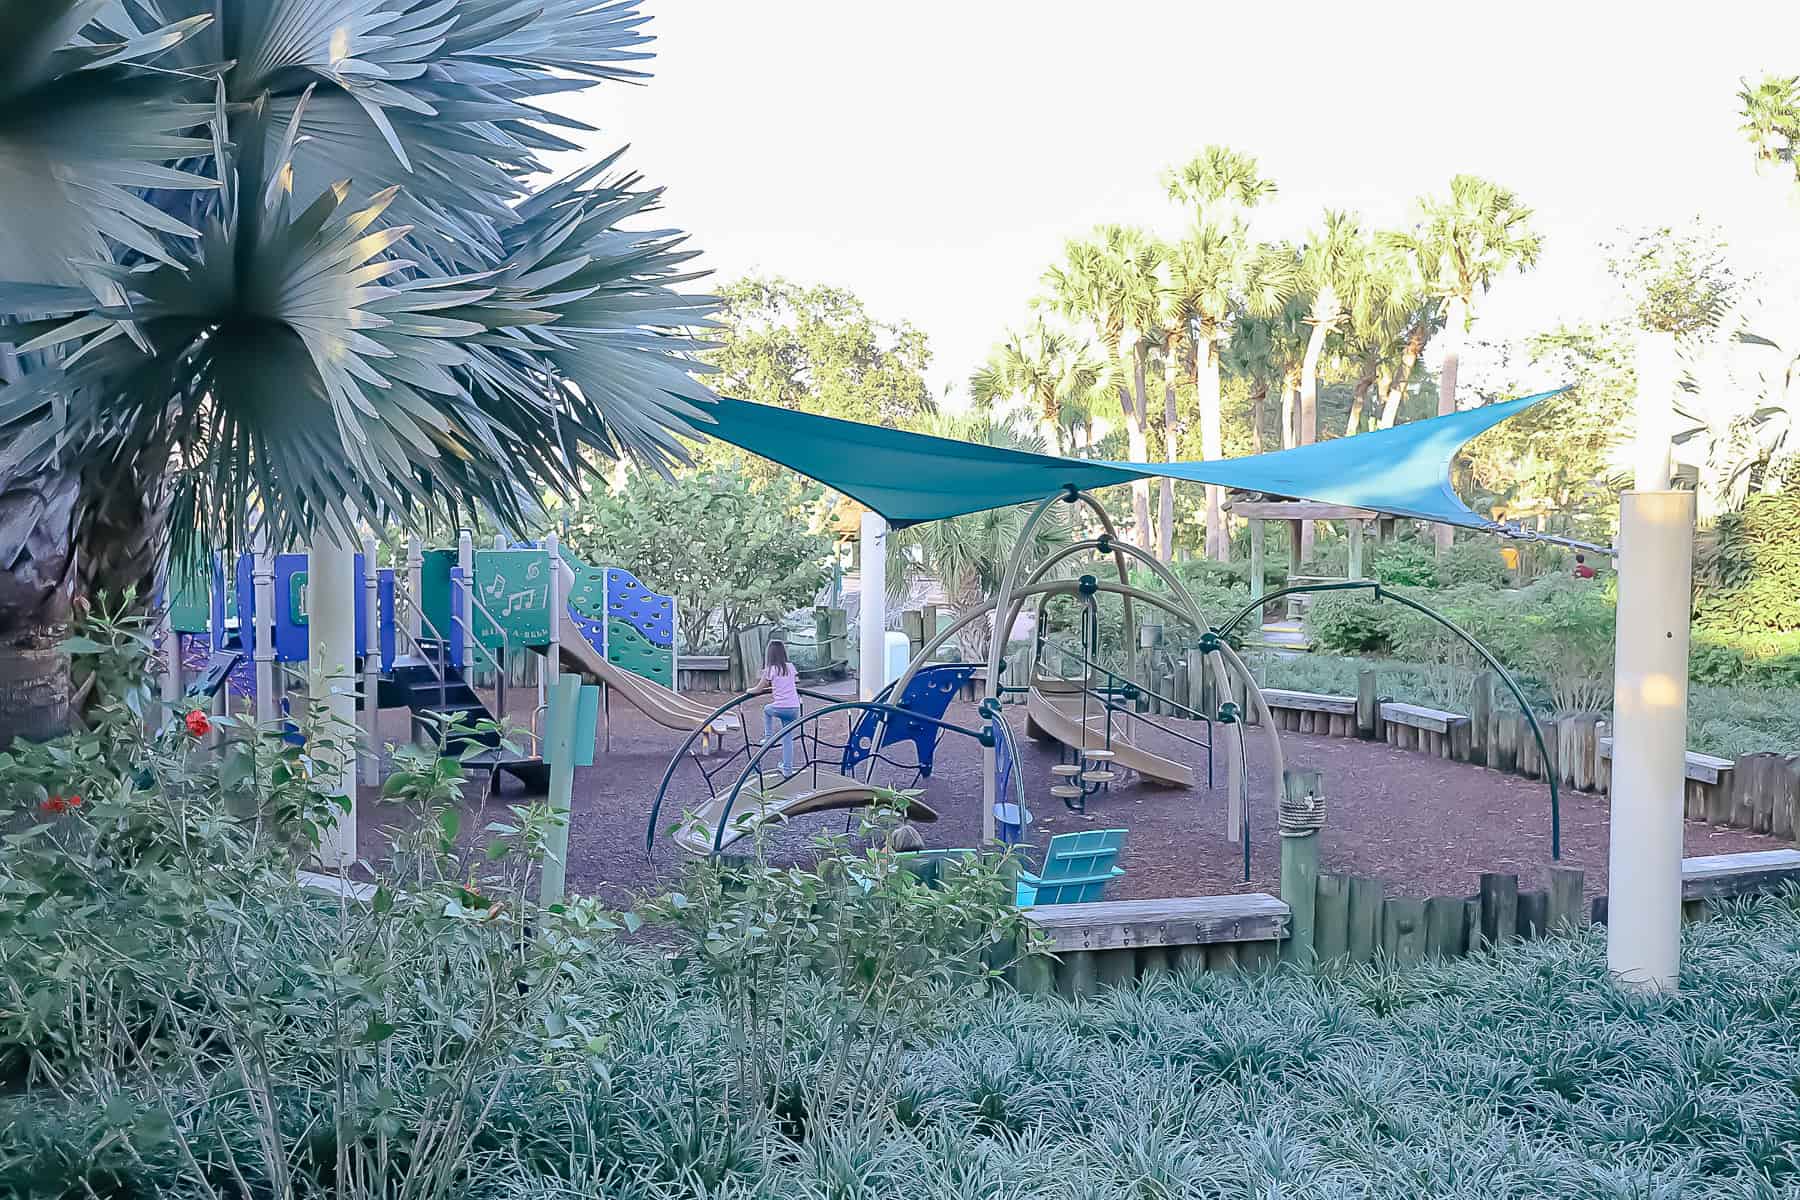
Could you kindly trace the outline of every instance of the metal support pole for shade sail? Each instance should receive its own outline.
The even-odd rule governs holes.
[[[308,553],[307,616],[311,664],[310,685],[312,701],[324,704],[338,727],[335,734],[350,741],[340,772],[323,780],[327,794],[344,799],[334,826],[323,833],[319,853],[324,865],[340,869],[355,863],[357,843],[355,721],[356,653],[354,548],[345,537],[323,527],[315,534]]]
[[[886,549],[887,521],[876,512],[863,513],[861,520],[860,642],[859,693],[862,700],[872,700],[884,685],[886,606]]]
[[[1644,991],[1675,990],[1679,981],[1689,636],[1695,496],[1691,491],[1628,492],[1621,496],[1609,860],[1608,968],[1623,988]]]

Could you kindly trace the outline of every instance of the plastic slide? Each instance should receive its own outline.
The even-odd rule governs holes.
[[[680,731],[691,731],[700,728],[712,711],[711,707],[694,702],[658,684],[612,664],[588,642],[580,629],[565,611],[560,616],[559,640],[563,668],[607,685],[615,694],[661,725]],[[725,718],[715,723],[715,733],[736,726],[736,720]]]
[[[815,812],[861,807],[872,802],[876,789],[866,782],[823,769],[805,768],[783,782],[778,775],[765,775],[766,786],[759,790],[752,781],[746,783],[732,808],[730,823],[718,845],[727,847],[764,822]],[[714,851],[714,839],[729,791],[725,792],[684,818],[674,837],[678,844],[692,853],[706,855]],[[936,811],[914,798],[909,805],[908,819],[917,822],[937,821]]]
[[[1037,679],[1027,697],[1028,733],[1032,736],[1045,735],[1074,749],[1087,751],[1110,749],[1113,753],[1113,762],[1157,783],[1186,788],[1195,788],[1197,780],[1192,767],[1145,750],[1122,737],[1116,718],[1110,746],[1106,739],[1106,710],[1102,701],[1092,697],[1087,698],[1085,724],[1083,716],[1083,694],[1078,684],[1068,684],[1053,680]]]

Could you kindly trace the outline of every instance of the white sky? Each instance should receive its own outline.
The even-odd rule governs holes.
[[[1420,192],[1442,192],[1458,170],[1485,175],[1515,189],[1535,210],[1547,250],[1536,273],[1500,283],[1479,315],[1476,337],[1499,340],[1612,304],[1597,245],[1622,227],[1680,223],[1698,214],[1722,226],[1740,262],[1772,281],[1800,275],[1800,214],[1774,179],[1758,177],[1736,125],[1739,78],[1800,71],[1800,5],[1783,0],[1719,0],[1700,6],[1523,0],[1506,3],[1225,5],[1214,0],[911,0],[646,0],[657,54],[648,86],[595,88],[574,111],[602,127],[594,150],[632,142],[628,163],[669,189],[663,217],[689,232],[721,279],[755,270],[850,287],[882,318],[908,318],[931,336],[934,386],[962,381],[1008,324],[1021,322],[1042,270],[1058,257],[1063,240],[1103,221],[1139,222],[1175,235],[1183,222],[1160,188],[1160,171],[1215,141],[1257,154],[1282,191],[1257,224],[1262,235],[1299,237],[1326,206],[1358,210],[1371,225],[1401,225]]]

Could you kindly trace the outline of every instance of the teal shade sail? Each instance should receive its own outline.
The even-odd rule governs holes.
[[[1475,409],[1321,443],[1237,459],[1151,464],[1087,461],[975,444],[725,398],[704,406],[699,431],[778,463],[854,498],[898,528],[1041,499],[1072,489],[1088,490],[1162,476],[1286,497],[1349,505],[1469,528],[1496,529],[1496,523],[1471,511],[1450,488],[1449,467],[1462,445],[1496,424],[1557,392],[1546,392]]]

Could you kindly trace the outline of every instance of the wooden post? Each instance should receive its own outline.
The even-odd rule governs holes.
[[[1489,755],[1489,744],[1494,696],[1495,676],[1490,672],[1482,672],[1475,677],[1470,704],[1470,724],[1469,728],[1470,746],[1469,760],[1481,765],[1491,765]]]
[[[1314,949],[1316,961],[1322,963],[1341,958],[1347,953],[1348,945],[1349,895],[1349,878],[1343,875],[1320,873],[1315,896],[1314,931]]]
[[[1356,708],[1356,723],[1358,736],[1366,740],[1379,738],[1379,706],[1377,696],[1377,673],[1371,669],[1358,672]]]
[[[1491,948],[1516,937],[1518,902],[1517,875],[1484,872],[1480,877],[1479,891],[1481,902],[1481,932],[1484,943]]]
[[[1265,568],[1265,538],[1264,519],[1252,516],[1249,520],[1251,545],[1249,579],[1250,593],[1252,601],[1260,600],[1266,593]],[[1260,640],[1262,626],[1266,619],[1266,613],[1259,607],[1255,612],[1257,636]]]
[[[1287,520],[1289,540],[1289,584],[1293,583],[1295,578],[1302,574],[1303,562],[1303,554],[1304,522],[1300,520]]]
[[[1425,900],[1425,953],[1442,958],[1460,957],[1467,952],[1467,944],[1464,917],[1465,902],[1463,898],[1440,896]]]
[[[1281,853],[1280,892],[1290,909],[1290,935],[1283,948],[1283,958],[1309,970],[1315,962],[1314,934],[1318,873],[1318,824],[1309,823],[1305,815],[1323,800],[1320,774],[1315,771],[1291,769],[1284,772],[1280,827]]]
[[[924,613],[920,610],[908,610],[901,612],[901,625],[909,644],[909,657],[916,657],[921,650],[928,635],[925,630]]]
[[[1381,917],[1385,893],[1384,883],[1379,879],[1351,877],[1349,889],[1347,952],[1348,961],[1365,964],[1374,958],[1379,942]]]
[[[1347,520],[1348,534],[1348,578],[1354,580],[1364,578],[1364,520],[1353,517]]]
[[[557,674],[550,690],[549,711],[547,716],[545,746],[550,762],[549,804],[553,813],[562,818],[549,832],[547,852],[542,867],[539,904],[546,907],[561,903],[564,899],[575,758],[575,733],[581,682],[579,674]]]
[[[1396,965],[1409,965],[1419,961],[1424,957],[1427,939],[1426,920],[1426,901],[1401,897],[1387,898],[1383,908],[1382,939],[1383,954]]]
[[[1546,919],[1549,932],[1575,932],[1588,923],[1588,913],[1582,902],[1584,887],[1584,871],[1580,868],[1552,866],[1547,869],[1547,890],[1549,899]]]
[[[1516,911],[1516,931],[1519,937],[1526,940],[1538,939],[1545,936],[1549,925],[1548,918],[1549,892],[1542,890],[1518,892]]]

